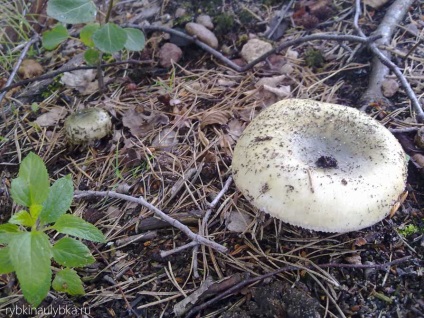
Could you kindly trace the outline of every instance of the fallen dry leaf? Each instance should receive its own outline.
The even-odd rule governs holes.
[[[290,97],[291,93],[291,89],[290,86],[286,86],[274,87],[267,85],[265,85],[263,86],[264,90],[265,90],[274,94],[278,97],[284,98],[289,97]]]
[[[364,0],[364,3],[367,5],[371,6],[373,8],[377,9],[384,5],[389,1],[387,0]]]
[[[252,222],[252,218],[248,215],[243,213],[241,213],[238,211],[231,211],[226,217],[225,221],[227,229],[234,232],[240,233],[244,232],[248,229],[251,222]]]
[[[413,154],[415,155],[411,156],[412,161],[415,165],[417,167],[421,169],[424,168],[424,155],[420,154]]]
[[[228,122],[228,130],[229,128],[228,135],[236,142],[244,130],[245,129],[245,125],[239,120],[237,119],[233,119]]]
[[[362,237],[360,237],[356,239],[354,245],[359,247],[364,245],[368,243],[366,239]]]
[[[268,106],[282,99],[282,98],[286,98],[291,96],[291,90],[290,86],[286,85],[281,85],[286,82],[288,77],[284,75],[279,75],[281,76],[267,77],[262,78],[254,85],[258,90],[249,92],[253,92],[253,97],[257,100],[261,102],[264,106]]]
[[[227,123],[230,117],[230,113],[228,111],[214,110],[210,110],[203,113],[201,118],[200,121],[200,127],[203,128],[209,125],[219,124],[222,125]]]
[[[54,107],[49,111],[39,116],[35,121],[40,127],[45,127],[52,126],[56,125],[59,121],[65,117],[68,111],[63,107]]]
[[[223,79],[218,79],[217,83],[219,86],[226,87],[233,87],[237,85],[238,84],[237,82],[233,80]]]
[[[161,131],[158,134],[153,140],[151,146],[158,149],[166,151],[172,151],[173,147],[177,145],[178,144],[177,135],[177,134],[173,129],[169,128],[166,128]]]
[[[235,142],[234,139],[227,134],[221,134],[219,137],[219,144],[221,148],[226,149],[231,149]],[[227,154],[231,154],[229,153],[227,152]]]
[[[96,76],[96,71],[92,69],[87,70],[77,70],[70,72],[65,72],[60,80],[62,84],[70,88],[75,89],[84,95],[88,95],[93,93],[98,90],[98,83],[94,80]]]
[[[181,301],[174,305],[173,311],[177,317],[183,316],[187,311],[190,308],[198,301],[200,297],[207,292],[210,287],[214,284],[212,277],[208,276],[201,284],[199,288],[193,291],[190,295],[186,297]]]
[[[277,87],[280,85],[282,85],[287,78],[287,76],[283,75],[279,75],[281,76],[265,77],[264,77],[260,79],[255,83],[255,87],[258,88],[259,88],[265,85],[273,87]]]
[[[21,78],[26,79],[33,78],[39,76],[43,74],[44,70],[41,64],[34,60],[30,59],[26,59],[24,60],[23,60],[18,70],[18,73]]]
[[[156,125],[165,125],[169,123],[169,118],[162,113],[157,112],[153,112],[149,115],[146,115],[133,109],[129,109],[123,114],[122,121],[124,126],[130,129],[131,134],[137,137],[143,137],[147,135],[151,130],[155,128]]]
[[[173,118],[172,123],[175,127],[179,128],[186,127],[190,127],[191,123],[191,119],[187,118],[189,114],[189,112],[186,107],[179,103],[174,106],[172,112],[174,116],[174,120]]]
[[[362,264],[361,257],[360,255],[356,254],[354,255],[345,257],[345,260],[350,264],[355,264],[359,265]]]
[[[297,25],[305,27],[307,29],[311,29],[316,27],[318,23],[322,22],[334,15],[334,11],[332,7],[331,0],[305,0],[303,1],[299,1],[295,6],[295,11],[292,16],[294,22]]]

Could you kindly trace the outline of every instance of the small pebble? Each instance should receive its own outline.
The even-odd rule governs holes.
[[[204,26],[200,24],[192,22],[186,24],[185,28],[188,34],[195,36],[201,41],[213,48],[215,49],[218,48],[218,41],[216,37],[213,32],[212,32]]]
[[[186,13],[186,9],[182,8],[177,8],[177,10],[175,12],[175,18],[179,18],[185,15]]]
[[[241,52],[241,56],[249,63],[261,56],[272,49],[273,48],[271,44],[267,42],[257,39],[251,39],[244,45]]]
[[[394,79],[386,79],[384,80],[383,80],[381,88],[382,92],[385,97],[389,98],[395,95],[399,88],[399,86],[398,82]]]
[[[206,15],[201,15],[197,17],[196,21],[197,23],[202,25],[211,30],[214,28],[214,25],[210,16]]]
[[[183,54],[182,50],[176,45],[172,43],[165,43],[161,48],[159,52],[159,63],[162,67],[167,68],[171,67],[173,62],[174,63],[178,63],[178,62],[181,58]]]

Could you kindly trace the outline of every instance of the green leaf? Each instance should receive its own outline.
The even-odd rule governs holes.
[[[125,28],[124,30],[127,34],[127,39],[125,44],[125,48],[131,51],[142,51],[145,45],[145,37],[143,32],[138,29],[132,28]]]
[[[19,227],[16,225],[8,223],[4,224],[1,224],[0,227],[0,243],[3,244],[8,244],[10,241],[13,235],[19,233]]]
[[[55,261],[59,264],[63,266],[70,267],[82,267],[93,263],[95,260],[87,246],[81,242],[69,237],[64,237],[57,242],[53,247],[53,257]]]
[[[87,46],[91,48],[94,47],[94,43],[92,39],[92,36],[96,30],[97,31],[100,27],[101,26],[97,23],[91,23],[93,24],[88,24],[85,26],[83,28],[80,33],[80,38],[83,43]]]
[[[76,216],[68,214],[63,214],[57,221],[52,228],[61,233],[70,235],[89,240],[91,241],[105,243],[106,240],[102,232],[93,225]]]
[[[31,232],[23,232],[13,236],[9,243],[9,254],[10,260],[14,268],[22,290],[24,297],[32,306],[37,307],[46,296],[50,288],[52,272],[50,267],[51,263],[50,259],[52,254],[48,236],[44,232],[35,231]]]
[[[12,224],[23,225],[21,226],[31,227],[36,224],[36,219],[33,219],[30,214],[30,213],[24,210],[22,210],[18,212],[11,217],[8,222]]]
[[[107,23],[98,30],[93,34],[92,38],[95,45],[98,49],[106,53],[113,53],[118,51],[124,48],[127,38],[127,34],[124,29],[120,27],[113,23]]]
[[[31,104],[31,108],[32,112],[36,113],[39,109],[40,107],[40,105],[38,103],[34,102]]]
[[[61,25],[57,25],[52,29],[43,33],[42,38],[42,43],[44,48],[48,50],[52,50],[54,49],[60,44],[68,38],[69,36],[68,32],[65,26]]]
[[[9,253],[9,247],[5,247],[0,249],[0,274],[7,274],[12,272],[15,270],[10,260]]]
[[[19,169],[18,178],[12,180],[11,187],[11,196],[16,203],[27,207],[38,204],[42,204],[47,197],[49,192],[49,179],[46,167],[42,159],[31,151],[22,161]]]
[[[89,0],[49,0],[47,4],[47,14],[51,17],[63,23],[73,24],[90,22],[95,20],[97,12],[97,9],[93,1]]]
[[[84,54],[84,60],[90,65],[97,65],[100,61],[100,52],[96,49],[88,48]]]
[[[13,200],[18,204],[29,207],[30,205],[30,195],[29,186],[27,181],[21,178],[17,178],[12,180],[11,187],[11,195]]]
[[[72,269],[67,268],[58,272],[55,277],[52,284],[53,289],[59,292],[65,292],[71,295],[81,295],[85,294],[82,282],[80,278],[76,272]]]
[[[29,208],[30,214],[35,221],[38,217],[40,213],[43,208],[43,206],[39,204],[31,204]]]
[[[65,214],[70,207],[73,198],[74,189],[70,174],[55,181],[51,187],[49,194],[47,198],[43,204],[43,208],[40,214],[40,220],[46,223],[54,223],[61,215]]]

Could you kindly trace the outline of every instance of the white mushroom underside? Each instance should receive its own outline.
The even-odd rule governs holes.
[[[389,213],[392,206],[404,189],[406,177],[406,164],[404,152],[397,140],[388,130],[373,119],[357,110],[343,106],[303,100],[283,100],[267,108],[248,126],[240,138],[234,151],[233,162],[234,179],[237,186],[253,205],[267,213],[288,223],[310,229],[331,232],[346,232],[365,228],[383,219]],[[318,167],[316,163],[321,156],[334,159],[338,166],[325,168]]]

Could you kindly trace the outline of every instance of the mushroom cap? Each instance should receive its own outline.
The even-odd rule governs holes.
[[[97,139],[101,139],[110,133],[112,129],[112,123],[109,114],[105,110],[94,107],[92,108],[82,109],[72,114],[66,118],[64,125],[67,138],[71,144],[81,144],[88,143]]]
[[[308,229],[329,232],[346,232],[358,230],[375,224],[388,215],[393,205],[404,190],[407,173],[405,153],[396,138],[382,125],[367,115],[355,109],[339,105],[308,100],[288,99],[273,104],[260,113],[248,126],[240,137],[234,150],[232,169],[236,186],[255,207],[285,222]]]

